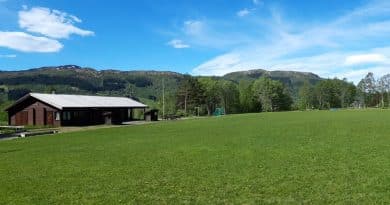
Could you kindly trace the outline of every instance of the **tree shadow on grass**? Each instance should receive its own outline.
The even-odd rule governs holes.
[[[0,150],[0,154],[4,154],[16,152],[22,151],[22,149],[10,149],[8,150]]]

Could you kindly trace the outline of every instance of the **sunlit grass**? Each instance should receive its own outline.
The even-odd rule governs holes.
[[[217,203],[251,204],[266,203],[288,203],[329,204],[338,202],[354,204],[390,203],[390,110],[370,110],[368,111],[324,111],[250,114],[171,122],[70,133],[0,142],[0,203],[10,204],[48,204],[69,203],[84,204],[153,203],[157,204],[200,203],[204,204]]]

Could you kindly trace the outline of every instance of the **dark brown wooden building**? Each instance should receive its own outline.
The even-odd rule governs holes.
[[[134,120],[133,113],[134,109],[141,109],[144,111],[148,106],[129,98],[121,97],[110,97],[96,96],[74,95],[50,94],[30,93],[16,101],[13,105],[7,108],[9,124],[17,126],[19,125],[54,126],[79,126],[103,124],[121,124],[122,122]]]

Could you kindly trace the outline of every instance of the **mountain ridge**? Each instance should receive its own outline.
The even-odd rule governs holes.
[[[178,88],[181,81],[187,74],[170,71],[144,70],[129,70],[105,69],[99,70],[89,67],[83,67],[75,65],[61,65],[59,66],[47,66],[15,71],[0,71],[0,85],[15,93],[13,99],[29,91],[34,92],[50,92],[54,90],[58,93],[81,94],[91,94],[121,96],[126,95],[135,96],[155,101],[161,97],[162,83],[163,78],[166,91],[173,94]],[[263,76],[267,76],[274,80],[278,80],[284,83],[295,97],[300,87],[306,80],[313,84],[323,79],[316,74],[307,72],[289,71],[269,71],[261,69],[252,69],[250,70],[233,72],[220,76],[193,76],[196,78],[210,77],[215,79],[232,81],[238,84],[242,80],[249,81],[253,81]]]
[[[150,70],[135,69],[133,70],[122,70],[113,68],[103,69],[97,69],[89,67],[83,67],[76,65],[68,64],[70,65],[49,66],[45,66],[34,68],[30,68],[18,70],[0,70],[0,72],[25,72],[32,71],[63,70],[86,71],[91,71],[99,73],[109,72],[126,73],[159,73],[168,74],[187,75],[183,73],[173,71],[148,69]],[[314,76],[317,78],[321,78],[317,74],[310,72],[305,72],[290,70],[274,70],[270,71],[265,69],[249,69],[247,70],[235,71],[227,73],[221,76],[211,75],[207,75],[203,77],[224,77],[235,74],[240,74],[251,75],[259,73],[266,73],[270,74],[278,72],[291,73],[304,74],[302,75]],[[199,75],[192,75],[195,77],[199,77]]]

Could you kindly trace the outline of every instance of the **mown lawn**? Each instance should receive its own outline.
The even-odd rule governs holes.
[[[325,111],[251,114],[172,122],[163,122],[147,125],[106,129],[29,138],[0,142],[0,203],[9,204],[184,204],[190,203],[203,204],[256,204],[263,203],[302,204],[329,204],[338,203],[357,204],[390,203],[390,110],[366,110],[364,111]]]

